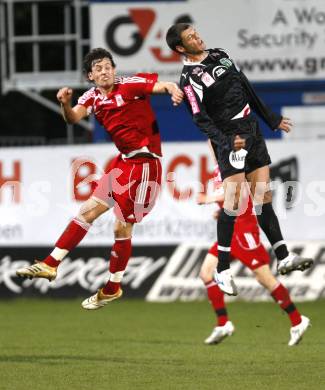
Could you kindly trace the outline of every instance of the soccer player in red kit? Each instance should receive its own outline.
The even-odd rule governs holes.
[[[120,284],[129,259],[131,255],[131,238],[134,223],[140,222],[150,211],[154,205],[158,194],[161,181],[161,143],[157,122],[149,101],[149,94],[170,93],[174,106],[181,103],[183,94],[175,83],[158,81],[158,74],[138,74],[132,77],[116,77],[116,67],[111,53],[100,47],[89,52],[84,59],[84,71],[89,81],[96,85],[84,93],[73,108],[71,104],[72,90],[67,87],[60,89],[56,95],[61,105],[63,116],[67,123],[76,123],[90,114],[94,114],[96,118],[107,130],[120,153],[110,164],[108,169],[97,183],[92,195],[81,207],[79,213],[69,224],[56,243],[53,252],[43,260],[33,265],[18,269],[16,274],[23,277],[55,279],[58,267],[65,256],[78,245],[87,233],[94,220],[113,207],[116,217],[114,232],[115,242],[111,251],[109,269],[110,273],[108,283],[94,295],[82,302],[82,307],[86,309],[97,309],[122,295]]]
[[[297,345],[310,324],[310,320],[306,317],[301,315],[291,300],[288,290],[274,277],[270,269],[270,258],[268,253],[260,240],[258,224],[256,216],[253,211],[253,203],[249,195],[249,189],[242,188],[243,194],[244,204],[241,205],[241,211],[236,219],[234,227],[234,234],[231,243],[231,250],[230,255],[232,259],[238,259],[252,271],[257,281],[268,290],[273,298],[288,315],[291,323],[289,346]],[[211,334],[205,341],[206,344],[216,344],[220,342],[225,338],[232,335],[234,331],[234,326],[229,319],[225,305],[222,285],[217,283],[214,279],[214,274],[218,261],[218,244],[216,241],[208,252],[201,267],[200,276],[205,285],[211,305],[217,316],[217,323]],[[217,202],[221,209],[224,198],[221,176],[218,166],[216,166],[214,182],[215,192],[210,195],[199,193],[197,200],[199,204],[205,204]]]

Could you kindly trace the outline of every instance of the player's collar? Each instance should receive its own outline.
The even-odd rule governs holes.
[[[103,93],[102,92],[97,85],[95,88],[95,92],[96,90],[97,95],[99,95],[103,97],[107,97],[108,96],[113,92],[115,91],[117,86],[115,82],[114,81],[113,87],[109,92]]]
[[[207,58],[209,54],[209,50],[205,50],[206,54],[206,55],[201,61],[197,61],[195,62],[187,60],[185,56],[184,58],[183,61],[183,64],[189,66],[202,65],[202,62]]]

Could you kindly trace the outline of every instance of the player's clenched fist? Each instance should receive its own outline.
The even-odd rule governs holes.
[[[182,101],[184,96],[183,92],[182,92],[176,83],[171,83],[170,93],[171,95],[171,99],[172,101],[174,106],[175,106],[179,105]]]
[[[63,104],[69,103],[71,101],[72,97],[73,90],[71,88],[65,87],[63,88],[62,88],[58,91],[57,96],[58,101]]]

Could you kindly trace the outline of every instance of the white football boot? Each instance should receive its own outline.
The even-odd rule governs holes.
[[[109,295],[105,295],[102,291],[102,289],[99,289],[98,292],[85,300],[81,304],[84,309],[90,310],[94,310],[102,308],[104,306],[110,302],[121,297],[123,293],[122,289],[120,287],[117,292],[115,294]]]
[[[302,338],[304,333],[305,333],[309,326],[311,326],[310,319],[305,316],[301,315],[301,321],[298,325],[291,327],[290,332],[290,339],[288,343],[288,346],[292,346],[296,345],[300,342]]]
[[[284,259],[278,262],[277,269],[278,273],[282,275],[288,274],[292,271],[297,270],[303,271],[309,268],[313,265],[314,261],[313,259],[309,258],[303,258],[298,255],[294,253],[289,253],[289,255]]]
[[[235,329],[234,326],[231,321],[227,321],[225,325],[223,326],[219,326],[215,327],[209,337],[205,339],[204,343],[208,345],[215,344],[217,344],[224,340],[226,337],[230,336],[234,333]]]
[[[230,269],[227,269],[219,273],[215,269],[214,278],[214,279],[218,286],[225,294],[229,295],[234,296],[238,295],[238,290],[232,277]]]

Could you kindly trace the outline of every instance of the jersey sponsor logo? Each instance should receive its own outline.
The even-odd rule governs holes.
[[[83,105],[86,107],[88,115],[99,110],[96,110],[101,106],[109,104],[113,104],[114,102],[113,100],[99,94],[97,90],[95,88],[91,88],[91,89],[85,92],[78,100],[78,104]]]
[[[222,74],[226,72],[226,68],[223,66],[219,65],[215,67],[214,67],[212,71],[212,75],[216,78],[220,77]]]
[[[192,111],[193,114],[196,114],[200,112],[200,109],[195,97],[195,95],[192,87],[189,85],[184,87],[184,91],[190,104]]]
[[[216,82],[215,81],[211,75],[209,73],[205,72],[204,72],[201,78],[201,81],[208,87],[212,85],[212,84]]]
[[[239,149],[241,150],[234,152],[233,150],[229,155],[229,161],[232,166],[237,169],[243,169],[245,165],[245,162],[246,156],[248,152],[244,149]]]
[[[112,104],[114,103],[112,99],[108,99],[104,98],[105,99],[98,98],[96,100],[95,98],[95,103],[96,101],[98,105]]]
[[[221,58],[220,61],[221,64],[225,66],[225,67],[229,69],[232,65],[233,64],[231,60],[228,58]]]
[[[123,99],[122,95],[118,94],[115,97],[116,103],[118,107],[119,107],[125,104],[124,100]]]
[[[183,74],[182,72],[181,77],[184,77],[186,80],[186,78],[188,74],[188,72],[184,73]]]
[[[201,67],[198,66],[196,67],[192,70],[192,74],[200,76],[203,74],[203,71]]]
[[[202,85],[199,84],[195,82],[194,81],[192,78],[189,78],[190,83],[193,89],[196,93],[198,96],[201,102],[203,99],[203,89]]]

